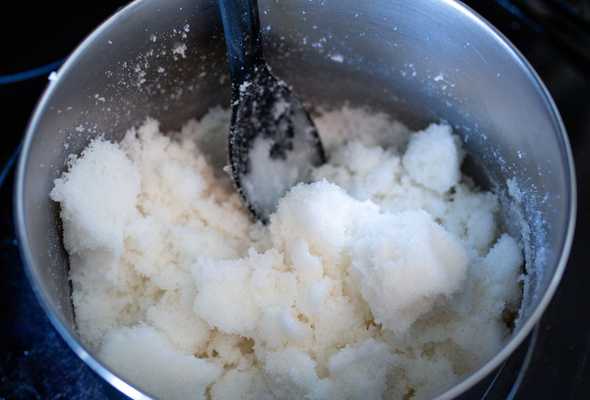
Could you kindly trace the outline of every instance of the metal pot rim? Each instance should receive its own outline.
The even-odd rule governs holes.
[[[131,14],[144,0],[134,0],[111,16],[83,40],[60,69],[55,80],[51,81],[36,106],[35,111],[27,127],[17,168],[14,193],[14,223],[21,256],[27,277],[38,300],[52,324],[72,350],[95,372],[110,384],[129,397],[136,399],[150,399],[148,395],[116,375],[99,361],[86,346],[78,340],[75,333],[54,311],[49,300],[49,295],[38,283],[40,279],[32,265],[33,259],[27,236],[27,229],[25,223],[24,198],[24,183],[29,151],[38,123],[45,111],[58,81],[70,70],[86,49],[111,26],[116,24],[127,15]],[[575,229],[577,200],[577,192],[574,162],[566,130],[556,106],[546,87],[532,67],[524,57],[508,39],[493,26],[468,6],[457,0],[439,0],[466,17],[497,40],[528,75],[531,82],[550,111],[567,163],[567,173],[570,182],[568,212],[568,226],[557,266],[549,284],[536,307],[519,330],[494,357],[461,381],[437,397],[437,399],[448,399],[453,398],[468,390],[499,366],[525,339],[539,320],[554,294],[564,272],[571,249]]]

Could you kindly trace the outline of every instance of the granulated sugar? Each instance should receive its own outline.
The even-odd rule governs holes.
[[[459,140],[446,125],[433,125],[414,133],[385,115],[346,108],[325,113],[315,120],[328,155],[328,163],[313,171],[313,183],[295,185],[281,201],[268,226],[253,223],[225,174],[213,168],[200,146],[227,129],[229,114],[216,108],[200,122],[190,120],[181,132],[163,135],[156,121],[148,120],[117,145],[96,138],[56,182],[50,197],[61,204],[65,246],[69,254],[74,303],[80,335],[114,371],[146,391],[164,399],[210,398],[215,399],[423,399],[438,394],[497,353],[509,332],[503,320],[504,312],[517,310],[521,300],[519,281],[523,262],[520,247],[498,224],[498,202],[494,194],[480,191],[459,173],[463,155]]]

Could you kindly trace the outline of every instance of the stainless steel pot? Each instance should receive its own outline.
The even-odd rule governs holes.
[[[574,230],[576,196],[574,168],[565,130],[552,99],[532,68],[501,34],[461,3],[449,0],[376,0],[361,2],[354,0],[259,0],[268,60],[277,74],[292,83],[303,98],[315,105],[337,106],[346,103],[364,105],[393,114],[415,128],[433,120],[445,119],[464,137],[472,171],[501,194],[505,220],[510,231],[526,242],[526,262],[531,284],[526,287],[522,315],[504,348],[484,365],[440,397],[450,398],[462,393],[497,367],[529,333],[550,301],[564,270]],[[150,115],[163,121],[164,128],[176,128],[188,118],[203,115],[210,106],[229,104],[224,45],[215,0],[136,0],[104,23],[79,46],[49,85],[30,122],[20,160],[15,192],[17,232],[23,259],[34,290],[52,322],[71,348],[99,375],[133,399],[147,397],[103,366],[80,340],[75,327],[68,278],[68,263],[61,241],[57,207],[48,197],[54,179],[62,172],[68,154],[80,152],[95,135],[103,134],[118,141],[127,129]],[[224,134],[220,134],[218,148],[223,150]]]

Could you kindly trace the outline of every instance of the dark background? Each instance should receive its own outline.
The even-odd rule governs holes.
[[[112,0],[61,2],[13,2],[0,13],[0,139],[0,267],[2,271],[0,282],[0,399],[88,399],[121,398],[69,350],[51,326],[35,299],[24,276],[12,230],[12,178],[13,162],[28,119],[47,82],[47,77],[87,34],[126,2]],[[590,237],[589,211],[584,208],[590,200],[589,186],[590,166],[586,163],[590,147],[590,1],[534,0],[475,0],[466,2],[503,32],[524,54],[546,83],[560,110],[569,134],[576,163],[578,183],[578,217],[576,237],[567,269],[559,289],[533,336],[510,360],[490,387],[491,378],[465,398],[529,398],[590,399],[590,318],[587,311],[590,307],[590,291],[588,265],[590,250],[585,240]],[[16,74],[30,72],[28,80]]]

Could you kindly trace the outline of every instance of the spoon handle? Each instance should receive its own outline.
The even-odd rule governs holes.
[[[226,41],[232,85],[235,91],[245,81],[249,79],[258,67],[264,64],[262,52],[262,39],[260,33],[260,24],[259,20],[257,0],[218,0],[219,8],[224,29],[224,33]]]

